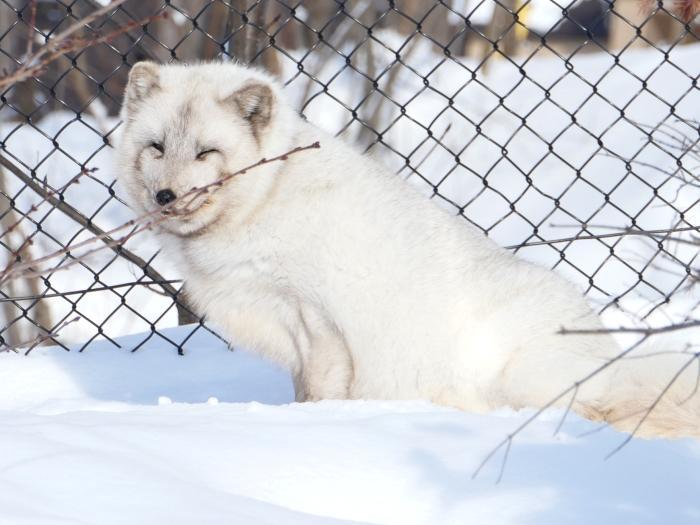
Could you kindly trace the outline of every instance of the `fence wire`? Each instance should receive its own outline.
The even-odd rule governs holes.
[[[35,257],[106,232],[130,216],[115,184],[110,145],[120,131],[118,113],[129,68],[139,60],[174,61],[232,59],[266,69],[283,82],[292,101],[309,120],[359,146],[462,217],[520,255],[557,269],[582,286],[603,312],[621,306],[642,322],[677,297],[684,317],[693,316],[699,306],[686,296],[696,279],[700,120],[700,30],[688,5],[618,0],[443,0],[435,1],[299,0],[128,0],[82,28],[83,38],[110,37],[57,59],[28,80],[7,87],[0,96],[0,232],[17,223],[22,226],[0,237],[4,260]],[[133,347],[159,336],[180,350],[197,331],[210,329],[190,312],[176,272],[145,235],[89,258],[67,252],[62,262],[69,266],[11,282],[0,290],[0,344],[14,345],[62,330],[49,340],[67,348],[69,341],[80,341],[80,351],[98,337],[115,343],[120,334],[146,332]],[[33,50],[104,4],[93,0],[24,1],[0,0],[0,65],[6,75],[22,65]],[[186,336],[174,336],[164,328],[194,321]],[[27,237],[33,242],[17,252]]]

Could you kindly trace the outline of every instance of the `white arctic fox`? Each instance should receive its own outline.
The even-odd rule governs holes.
[[[234,342],[288,367],[293,376],[298,401],[337,398],[423,399],[471,411],[485,411],[499,407],[540,407],[621,351],[609,335],[558,335],[559,328],[599,329],[602,325],[578,292],[568,282],[552,272],[514,257],[461,219],[448,214],[375,161],[304,121],[286,102],[279,85],[263,72],[228,63],[164,66],[141,61],[131,71],[122,112],[125,128],[118,148],[119,178],[137,212],[152,212],[195,187],[202,187],[248,165],[318,141],[322,147],[247,171],[201,199],[196,212],[186,216],[170,216],[157,227],[163,249],[180,265],[191,304]],[[632,429],[669,377],[646,383],[622,364],[579,386],[572,406],[579,414]],[[698,435],[698,409],[676,403],[667,395],[640,430],[650,435]],[[571,397],[564,397],[556,405],[566,407]]]

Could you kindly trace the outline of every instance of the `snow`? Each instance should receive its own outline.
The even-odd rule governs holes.
[[[501,483],[495,483],[503,461],[500,453],[472,480],[477,465],[530,413],[505,411],[483,415],[468,414],[418,401],[325,401],[317,403],[294,403],[291,381],[285,372],[243,351],[229,351],[223,343],[201,331],[189,340],[185,357],[179,356],[165,340],[153,337],[135,353],[129,351],[144,335],[120,338],[121,351],[106,343],[93,342],[82,353],[39,347],[28,356],[0,353],[0,525],[165,523],[318,524],[356,523],[377,524],[604,524],[637,523],[687,525],[700,523],[700,444],[692,440],[666,441],[634,440],[609,460],[603,459],[625,436],[609,429],[580,436],[599,427],[569,414],[561,432],[553,436],[562,412],[546,413],[513,442]],[[179,342],[190,333],[191,327],[166,330],[166,336]]]

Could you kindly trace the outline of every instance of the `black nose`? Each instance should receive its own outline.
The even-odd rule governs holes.
[[[168,189],[164,189],[157,192],[155,197],[158,204],[162,206],[166,205],[172,202],[176,199],[176,196],[172,190]]]

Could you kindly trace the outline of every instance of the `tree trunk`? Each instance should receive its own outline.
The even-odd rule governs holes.
[[[2,337],[7,345],[14,346],[33,339],[38,336],[48,333],[52,328],[50,312],[46,300],[26,300],[21,303],[26,308],[32,306],[27,314],[28,318],[12,321],[22,315],[22,311],[12,302],[8,301],[2,302]],[[9,195],[5,172],[0,169],[0,231],[3,235],[3,240],[12,250],[14,246],[20,247],[26,237],[23,233],[22,223],[17,225],[20,216],[10,205],[9,201],[5,195]],[[41,282],[40,277],[19,277],[6,283],[3,287],[1,297],[8,298],[26,295],[34,296],[40,294]],[[6,249],[4,258],[0,258],[0,263],[3,267],[11,261],[12,253]],[[31,250],[27,246],[20,255],[24,260],[32,257]],[[5,233],[12,229],[11,233]]]

